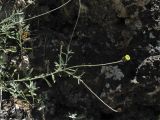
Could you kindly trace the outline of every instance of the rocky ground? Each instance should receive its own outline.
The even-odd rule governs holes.
[[[58,78],[58,79],[52,88],[48,88],[46,84],[40,83],[43,87],[40,92],[44,99],[44,108],[36,108],[31,111],[32,116],[36,120],[44,119],[49,120],[129,120],[160,120],[160,7],[160,0],[91,0],[81,0],[80,2],[77,0],[73,0],[66,6],[54,12],[36,19],[29,21],[30,25],[31,40],[26,44],[33,47],[33,52],[29,55],[32,67],[39,73],[53,70],[54,65],[53,64],[59,51],[59,44],[62,43],[66,46],[69,42],[78,14],[79,9],[79,4],[81,4],[80,11],[81,11],[79,20],[71,44],[71,48],[74,53],[70,62],[69,65],[84,64],[96,64],[110,62],[120,60],[125,54],[129,54],[131,57],[131,61],[110,66],[105,66],[97,68],[82,69],[85,74],[83,78],[84,80],[100,98],[115,109],[121,112],[115,113],[107,108],[102,104],[82,85],[78,85],[76,80],[66,77]],[[64,3],[67,0],[37,0],[34,5],[30,6],[26,12],[26,17],[33,16],[50,10]],[[3,110],[3,118],[8,119],[31,119],[27,112],[29,108],[26,109],[17,108],[15,100],[8,108]]]

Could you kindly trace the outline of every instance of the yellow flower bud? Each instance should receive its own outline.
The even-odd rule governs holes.
[[[124,62],[128,61],[132,60],[131,59],[130,55],[126,54],[122,59]]]

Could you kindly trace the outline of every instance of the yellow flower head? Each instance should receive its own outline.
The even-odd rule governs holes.
[[[125,62],[132,60],[131,59],[130,55],[127,54],[121,59]]]

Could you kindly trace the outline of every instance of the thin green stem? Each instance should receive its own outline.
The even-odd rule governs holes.
[[[22,20],[24,21],[19,21],[12,24],[10,25],[13,25],[24,22],[37,18],[51,13],[52,12],[53,12],[65,6],[73,0],[68,0],[68,1],[58,7],[51,10],[38,15]],[[11,20],[9,19],[15,15],[10,16],[10,17],[3,20],[0,24],[0,25],[4,23],[5,22],[7,22],[7,20]],[[17,14],[18,14],[18,13],[17,12]]]
[[[106,103],[94,92],[93,91],[84,81],[80,79],[79,82],[83,84],[90,92],[91,94],[92,92],[92,96],[93,95],[102,103],[111,110],[115,112],[119,112],[118,111],[114,109]]]
[[[24,20],[24,21],[22,22],[27,21],[43,16],[46,15],[59,9],[65,6],[73,0],[68,0],[68,1],[56,8],[46,12],[38,15],[36,16],[34,16],[30,18]]]
[[[2,78],[0,74],[0,114],[2,111],[2,93],[3,89]]]
[[[0,87],[0,114],[2,111],[2,89],[3,89],[1,85]]]
[[[45,74],[43,74],[35,76],[32,78],[25,78],[14,80],[13,79],[14,82],[18,82],[31,81],[36,80],[41,78],[45,78],[49,76],[54,75],[60,72],[63,72],[61,71],[56,71],[51,73]],[[8,81],[11,82],[12,82],[12,81]]]
[[[69,47],[70,49],[70,45],[72,41],[76,28],[77,27],[80,16],[81,12],[81,0],[79,0],[79,9],[78,14],[75,25],[74,26],[71,36],[69,43],[68,49]]]
[[[113,62],[102,64],[88,65],[78,65],[69,67],[64,69],[60,69],[54,72],[46,74],[42,74],[37,76],[35,76],[32,78],[25,78],[14,80],[12,81],[18,82],[27,81],[31,81],[36,80],[42,78],[48,77],[49,76],[54,75],[61,72],[65,72],[66,70],[70,70],[74,68],[90,67],[97,67],[110,65],[117,64],[123,62],[122,60],[118,60],[120,61]]]
[[[114,109],[102,100],[90,87],[79,77],[81,76],[74,76],[72,73],[66,72],[67,74],[72,76],[73,78],[78,80],[78,83],[82,83],[90,92],[91,94],[95,96],[98,100],[111,110],[115,112],[119,112],[118,111]]]
[[[101,64],[87,65],[80,65],[72,66],[65,69],[67,69],[80,68],[84,67],[82,68],[87,67],[97,67],[110,65],[117,64],[123,62],[123,60],[121,60],[117,61],[108,63]]]

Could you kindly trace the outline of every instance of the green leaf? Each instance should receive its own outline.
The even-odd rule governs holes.
[[[42,78],[45,80],[49,87],[52,87],[51,83],[45,78]]]
[[[53,74],[51,75],[53,83],[55,83],[56,82],[55,77]]]
[[[1,54],[0,55],[0,65],[4,65],[5,63],[5,57],[3,53]]]

